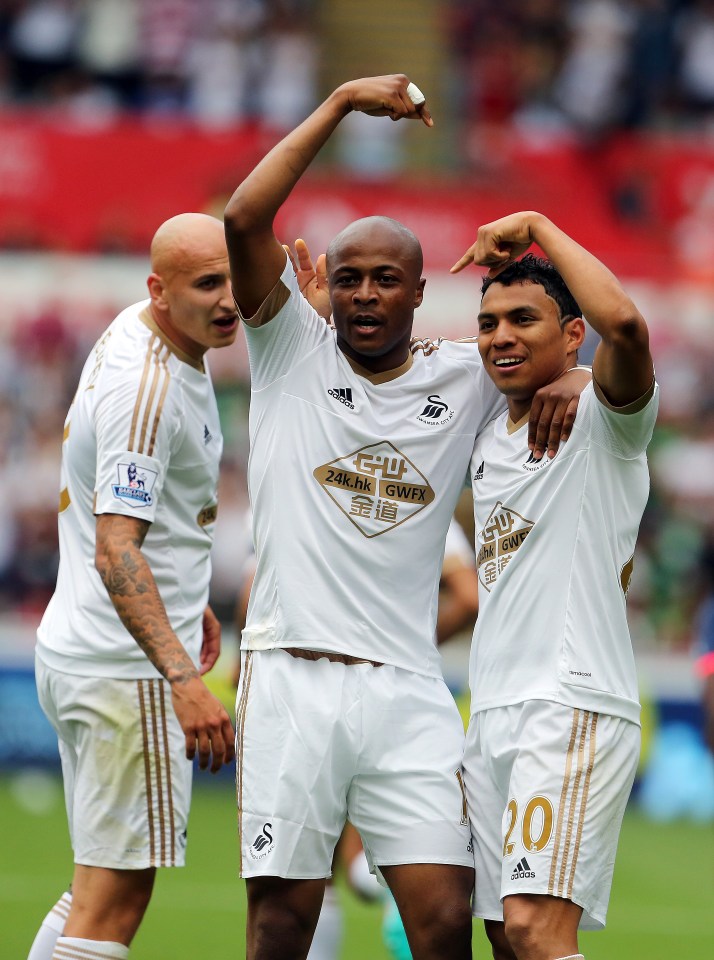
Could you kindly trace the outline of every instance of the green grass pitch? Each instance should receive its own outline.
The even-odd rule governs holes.
[[[688,823],[652,824],[631,811],[626,818],[620,845],[607,930],[582,936],[580,946],[588,960],[671,960],[676,957],[714,957],[714,831],[711,826]],[[170,960],[200,956],[204,960],[237,960],[244,955],[245,900],[242,881],[238,880],[234,798],[230,778],[205,786],[199,774],[190,824],[187,869],[159,871],[154,899],[131,951],[132,960]],[[0,777],[0,821],[4,825],[0,859],[0,960],[24,960],[39,922],[61,893],[71,876],[71,855],[58,779],[32,781],[22,788],[23,777]],[[381,910],[361,903],[341,888],[345,930],[342,960],[382,960],[387,957],[379,932]],[[474,923],[474,957],[490,958],[490,952],[479,922]]]

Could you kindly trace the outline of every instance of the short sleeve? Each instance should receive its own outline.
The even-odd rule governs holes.
[[[170,373],[166,365],[159,364],[150,383],[138,371],[116,377],[95,412],[96,454],[95,515],[113,513],[128,516],[136,516],[153,523],[161,496],[172,452],[180,435],[185,418],[181,416],[179,392],[172,383]]]
[[[278,307],[273,318],[265,319],[260,326],[250,326],[243,324],[248,351],[251,377],[251,388],[255,391],[266,387],[288,373],[292,367],[328,338],[335,336],[333,331],[305,299],[300,292],[291,263],[286,256],[286,266],[274,289],[265,300]],[[257,315],[264,311],[265,304],[260,307]]]
[[[659,396],[659,388],[655,381],[649,394],[627,407],[615,408],[609,405],[599,393],[595,383],[590,384],[581,396],[581,404],[587,394],[590,407],[592,442],[608,450],[614,455],[623,459],[633,459],[643,453],[651,440],[658,410]],[[578,415],[576,414],[576,429]]]

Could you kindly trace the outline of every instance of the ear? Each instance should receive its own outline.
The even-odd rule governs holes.
[[[426,278],[420,278],[417,288],[415,292],[414,307],[416,308],[420,306],[423,300],[424,290],[426,282]]]
[[[158,274],[152,273],[147,279],[147,286],[152,303],[159,309],[166,309],[167,305],[164,282]]]
[[[586,331],[584,320],[580,317],[576,317],[566,321],[563,328],[566,337],[567,347],[567,353],[576,353],[582,345],[585,339]]]

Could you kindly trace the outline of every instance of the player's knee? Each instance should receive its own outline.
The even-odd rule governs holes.
[[[544,911],[538,909],[538,905],[520,898],[509,898],[504,911],[504,928],[507,941],[515,953],[519,956],[523,955],[527,956],[535,945],[539,943],[544,932],[547,918]]]
[[[319,916],[323,890],[310,881],[294,884],[267,878],[250,880],[247,886],[248,898],[248,933],[251,946],[250,954],[257,960],[286,960],[306,954]]]
[[[296,910],[288,905],[273,904],[269,906],[264,904],[255,914],[249,924],[250,936],[253,948],[252,955],[259,960],[272,960],[272,958],[289,958],[302,956],[306,953],[314,931],[316,919]]]
[[[440,950],[455,949],[462,943],[470,943],[472,931],[472,916],[469,902],[455,902],[440,898],[432,903],[425,909],[420,909],[413,919],[409,936],[419,943],[422,948],[427,948],[427,952]]]
[[[485,920],[485,930],[492,947],[492,953],[495,960],[516,960],[516,956],[507,938],[505,930],[505,926],[503,922],[490,921]]]

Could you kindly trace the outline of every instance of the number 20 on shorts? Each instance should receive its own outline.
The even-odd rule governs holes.
[[[539,852],[546,847],[551,837],[553,829],[553,806],[548,798],[541,796],[535,796],[527,804],[523,812],[521,828],[523,846],[526,851]],[[515,848],[515,843],[511,839],[519,819],[519,811],[516,799],[510,799],[506,809],[507,825],[504,838],[503,851],[503,857],[511,856]]]

